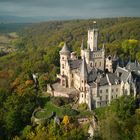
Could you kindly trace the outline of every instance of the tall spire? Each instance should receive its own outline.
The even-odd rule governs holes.
[[[87,78],[88,74],[86,60],[85,62],[85,57],[83,57],[82,63],[80,71],[80,76],[86,78]]]
[[[60,52],[61,53],[70,53],[70,51],[66,44],[66,42],[65,42],[63,47]]]
[[[103,50],[105,50],[105,44],[103,42],[102,49]]]

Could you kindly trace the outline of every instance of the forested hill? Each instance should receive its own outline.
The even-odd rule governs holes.
[[[59,21],[54,21],[39,23],[28,27],[20,32],[19,33],[19,39],[13,44],[17,46],[17,52],[8,55],[0,58],[0,75],[2,75],[2,78],[0,77],[1,82],[0,83],[0,87],[7,86],[8,87],[11,81],[8,81],[14,79],[20,75],[22,78],[24,74],[33,72],[37,72],[41,75],[44,73],[48,72],[48,82],[54,81],[59,68],[59,52],[65,40],[68,44],[68,46],[79,54],[80,54],[80,49],[82,38],[84,38],[85,47],[87,44],[87,30],[89,27],[93,28],[93,21],[96,20],[98,26],[100,30],[99,41],[99,47],[101,47],[102,43],[105,43],[106,51],[107,55],[109,54],[118,56],[122,59],[128,60],[130,55],[132,60],[137,59],[140,63],[140,18],[108,18],[106,19],[98,19],[81,20]],[[5,78],[3,78],[4,74]],[[8,76],[11,75],[11,77]]]
[[[65,41],[67,41],[70,46],[76,50],[80,45],[82,38],[84,38],[86,45],[87,37],[87,30],[88,28],[93,26],[93,20],[96,20],[98,26],[100,30],[100,39],[99,44],[103,43],[113,43],[127,39],[136,39],[136,40],[140,39],[140,18],[108,18],[106,19],[98,19],[80,20],[62,21],[58,21],[46,22],[33,25],[32,27],[25,30],[22,33],[24,40],[22,43],[24,42],[25,46],[30,42],[30,45],[38,47],[56,46],[58,46],[60,42]]]
[[[60,131],[53,130],[51,126],[46,128],[40,128],[32,126],[31,121],[32,112],[38,107],[46,105],[44,101],[49,102],[41,98],[37,95],[42,95],[42,93],[46,92],[46,86],[48,83],[52,83],[56,81],[56,74],[59,73],[59,52],[65,40],[68,44],[68,46],[79,54],[82,37],[84,41],[86,47],[87,37],[87,30],[89,27],[93,27],[93,19],[89,20],[58,21],[39,23],[27,28],[19,32],[18,38],[13,42],[9,42],[16,47],[16,51],[6,55],[0,57],[0,131],[0,139],[13,139],[14,136],[16,140],[18,135],[22,139],[42,139],[41,134],[43,137],[45,133],[44,139],[48,138],[52,138],[52,134],[57,134],[61,135]],[[103,42],[105,42],[106,52],[113,55],[116,54],[122,59],[127,59],[130,55],[132,60],[137,59],[140,63],[140,18],[112,18],[107,19],[96,19],[98,26],[100,30],[99,43],[99,48]],[[133,107],[132,101],[128,100],[122,100],[122,102],[115,102],[121,104],[121,107],[117,104],[111,108],[103,114],[101,119],[102,127],[101,131],[103,139],[112,140],[112,139],[116,140],[120,139],[121,140],[137,140],[140,138],[139,131],[139,125],[140,120],[138,116],[140,113],[136,111]],[[71,127],[73,131],[68,131],[67,136],[76,136],[75,139],[77,139],[77,136],[85,136],[81,132],[81,126],[79,130]],[[32,75],[33,73],[37,73],[38,79],[38,88],[34,83]],[[123,107],[122,103],[126,103]],[[110,114],[110,117],[107,115]],[[110,133],[112,136],[111,138]]]

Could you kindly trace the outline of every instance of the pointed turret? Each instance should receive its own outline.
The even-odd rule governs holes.
[[[62,54],[70,54],[70,51],[65,42],[64,45],[60,52]]]
[[[103,42],[102,50],[105,50],[105,44]]]
[[[87,65],[85,59],[85,57],[83,57],[82,63],[80,71],[80,76],[86,78],[87,78],[88,74]]]

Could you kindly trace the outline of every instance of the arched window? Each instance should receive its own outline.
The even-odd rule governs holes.
[[[64,64],[62,64],[62,69],[64,69]]]
[[[95,61],[95,68],[97,64],[96,63]]]

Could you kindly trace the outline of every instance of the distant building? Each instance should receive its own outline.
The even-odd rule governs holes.
[[[88,30],[88,34],[87,47],[85,50],[84,43],[82,40],[81,47],[81,59],[78,59],[74,52],[71,52],[66,44],[66,42],[60,52],[60,75],[59,73],[58,77],[60,80],[60,85],[65,88],[74,88],[78,91],[79,95],[79,104],[83,103],[87,103],[90,109],[108,105],[111,101],[113,99],[115,99],[123,95],[128,95],[132,94],[135,96],[140,90],[140,67],[139,63],[134,62],[136,63],[129,62],[126,66],[127,67],[121,67],[117,64],[117,60],[114,56],[113,58],[110,54],[107,58],[105,55],[105,48],[104,43],[102,48],[100,50],[98,47],[98,30],[97,26],[92,27],[94,28]]]

